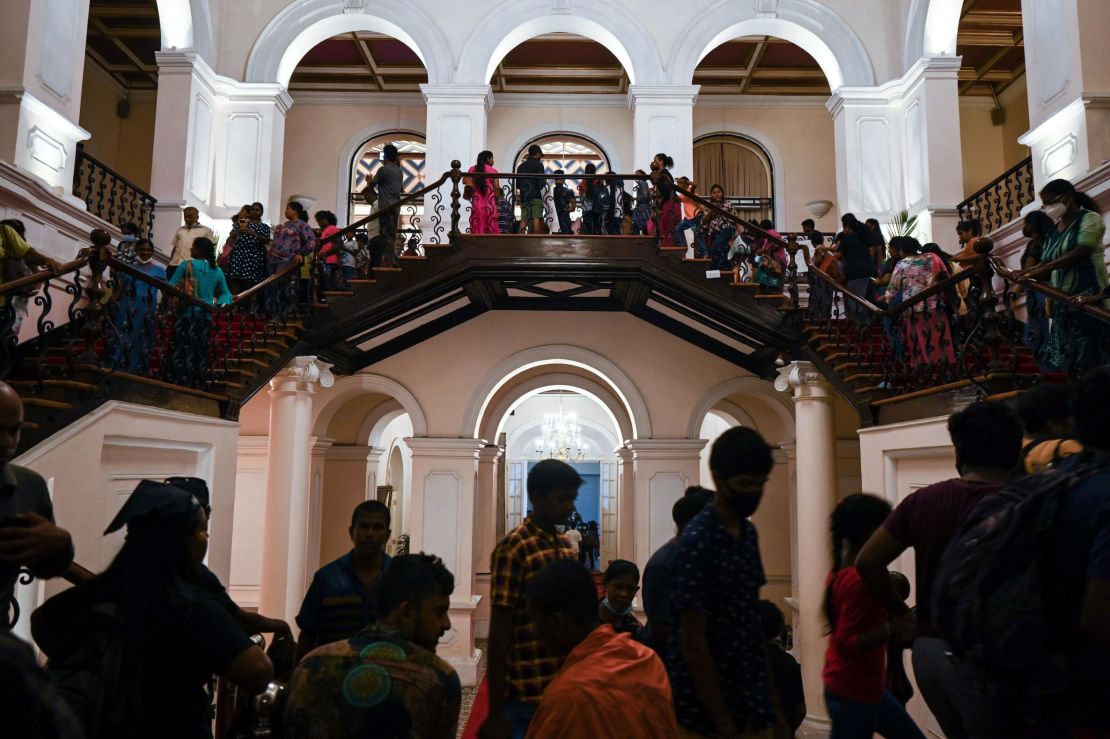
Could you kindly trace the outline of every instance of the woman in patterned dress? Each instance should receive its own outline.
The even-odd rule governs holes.
[[[938,305],[938,296],[934,296],[912,306],[905,311],[904,340],[909,349],[909,359],[913,366],[927,364],[938,365],[942,362],[955,363],[955,352],[947,310]],[[890,244],[901,251],[904,256],[895,267],[887,287],[886,297],[889,304],[907,301],[930,286],[946,272],[944,264],[934,253],[922,253],[920,243],[915,239],[907,237],[893,237]]]
[[[261,221],[264,209],[261,203],[255,202],[250,206],[249,217],[239,219],[237,228],[232,234],[235,238],[235,244],[228,263],[227,274],[233,293],[238,294],[264,280],[267,276],[266,265],[267,248],[272,239],[270,227]]]

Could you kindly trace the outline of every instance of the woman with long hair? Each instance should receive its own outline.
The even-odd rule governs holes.
[[[228,608],[208,590],[201,578],[201,564],[208,546],[208,520],[204,507],[191,494],[170,485],[143,479],[105,532],[105,536],[126,527],[124,544],[104,573],[48,600],[32,617],[33,637],[50,659],[48,668],[59,682],[60,692],[81,719],[89,739],[160,737],[172,739],[211,739],[211,698],[205,689],[213,674],[220,674],[250,693],[263,690],[273,675],[271,663],[259,647],[253,644]],[[88,675],[115,682],[101,685],[105,692],[99,695],[89,689]]]
[[[1106,296],[1108,287],[1108,277],[1103,244],[1106,227],[1097,204],[1086,193],[1078,192],[1070,180],[1058,179],[1046,184],[1040,194],[1044,212],[1054,223],[1044,240],[1041,264],[1021,272],[1024,276],[1037,279],[1049,276],[1051,286],[1076,298],[1078,302],[1098,302],[1105,305],[1107,301],[1092,296]],[[1105,329],[1099,321],[1066,303],[1048,301],[1048,312],[1052,321],[1047,342],[1038,358],[1043,364],[1058,370],[1090,367],[1102,361],[1099,345]]]
[[[827,580],[823,609],[829,635],[823,672],[826,704],[832,724],[831,739],[871,739],[876,732],[887,739],[925,739],[923,734],[906,712],[904,707],[887,688],[886,645],[894,639],[909,640],[913,633],[898,633],[903,627],[891,621],[886,611],[863,584],[854,563],[860,550],[891,512],[891,504],[875,496],[860,493],[848,496],[835,507],[830,520],[830,538],[833,566]]]
[[[500,193],[499,179],[494,177],[465,177],[463,181],[471,195],[470,230],[472,234],[500,234],[497,203]],[[496,174],[497,170],[493,167],[494,155],[487,149],[479,153],[475,164],[468,169],[468,173],[479,173]]]
[[[652,175],[659,211],[659,223],[660,245],[666,247],[673,247],[680,246],[676,240],[677,226],[681,219],[681,206],[676,198],[675,181],[669,169],[675,165],[673,159],[663,152],[656,154],[651,164]]]
[[[579,183],[579,201],[582,205],[583,211],[580,228],[580,235],[597,235],[602,233],[601,224],[603,215],[599,209],[597,199],[597,190],[603,186],[602,182],[596,178],[589,176],[596,173],[596,165],[589,161],[584,168],[585,177]]]
[[[170,381],[183,386],[205,389],[208,384],[206,370],[209,351],[209,343],[213,314],[202,307],[182,302],[175,317],[168,370]],[[180,264],[170,280],[170,285],[180,288],[196,299],[212,305],[225,305],[231,303],[232,297],[223,272],[216,264],[215,247],[211,240],[202,237],[194,240],[191,250],[191,259]]]
[[[942,362],[955,363],[955,349],[949,321],[950,312],[934,296],[908,307],[904,312],[904,343],[909,346],[910,363],[916,367],[925,366],[939,366]],[[946,274],[945,265],[937,255],[923,252],[920,243],[912,237],[894,237],[889,241],[892,252],[902,256],[895,266],[886,290],[887,303],[893,306],[908,300],[931,286]]]

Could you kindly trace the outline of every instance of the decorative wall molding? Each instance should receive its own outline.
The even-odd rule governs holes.
[[[316,396],[313,411],[313,430],[318,435],[323,435],[335,414],[348,401],[362,394],[369,393],[377,393],[388,396],[399,402],[412,421],[414,436],[423,437],[428,435],[426,418],[415,396],[405,387],[391,378],[370,373],[361,373],[355,375],[339,378],[333,387]]]

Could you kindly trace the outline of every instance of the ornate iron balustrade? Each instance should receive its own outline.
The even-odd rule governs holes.
[[[156,199],[135,184],[85,152],[82,146],[78,144],[74,168],[73,191],[74,195],[84,200],[90,213],[114,225],[120,226],[127,223],[137,223],[142,234],[149,238],[152,231],[155,214]]]
[[[1010,169],[958,205],[957,209],[961,220],[978,219],[982,222],[982,233],[988,234],[1018,218],[1022,208],[1034,201],[1036,196],[1033,180],[1032,158],[1027,158]]]

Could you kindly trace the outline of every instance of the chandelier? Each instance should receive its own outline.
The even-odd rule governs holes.
[[[560,392],[558,413],[545,415],[541,438],[535,440],[535,452],[538,457],[554,459],[566,462],[579,462],[585,457],[588,447],[587,443],[582,439],[580,426],[576,421],[576,414],[565,412],[562,406],[562,395]]]

